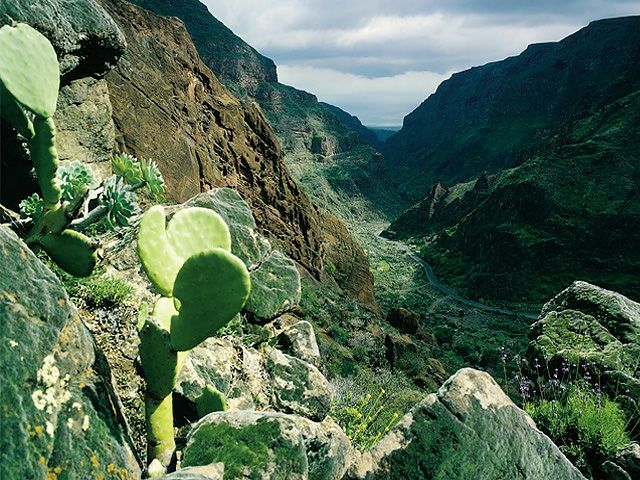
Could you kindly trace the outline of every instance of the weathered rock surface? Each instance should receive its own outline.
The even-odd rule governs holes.
[[[507,397],[489,374],[467,368],[459,371],[446,382],[436,394],[431,394],[403,418],[381,441],[372,451],[361,455],[351,468],[346,479],[418,479],[465,480],[475,478],[486,480],[496,479],[585,479],[545,434],[538,431],[530,417]]]
[[[2,434],[0,438],[0,476],[3,480],[35,478],[80,478],[118,476],[135,479],[140,477],[140,471],[111,381],[110,369],[101,352],[96,348],[93,337],[79,318],[60,282],[12,232],[0,227],[0,340],[2,396],[0,394],[0,418]]]
[[[637,364],[640,357],[640,304],[614,292],[581,281],[577,281],[557,295],[543,307],[539,320],[531,326],[529,333],[530,342],[527,356],[532,362],[537,358],[559,368],[564,360],[588,368],[593,377],[599,377],[602,389],[621,404],[628,414],[637,419],[640,394],[640,378],[637,371]]]
[[[200,420],[190,433],[183,457],[182,465],[206,465],[212,462],[224,462],[225,479],[247,478],[268,479],[338,480],[344,475],[351,451],[350,442],[339,427],[329,419],[321,423],[316,423],[297,416],[271,412],[240,411],[215,412]]]
[[[162,476],[157,480],[223,480],[224,476],[224,464],[217,463],[207,465],[194,467],[187,467],[167,475]]]
[[[94,174],[97,178],[103,179],[111,174],[111,166],[109,160],[115,145],[115,131],[112,115],[112,109],[106,80],[87,77],[70,82],[60,90],[57,109],[54,119],[56,123],[56,146],[60,160],[78,160],[92,165]]]
[[[111,17],[93,0],[41,0],[36,2],[32,0],[4,0],[0,5],[0,27],[13,21],[27,23],[45,35],[51,42],[55,49],[59,59],[63,85],[74,79],[103,74],[112,68],[122,54],[126,46],[124,38]]]
[[[259,349],[248,347],[232,337],[209,338],[190,352],[176,382],[176,392],[193,404],[206,385],[211,385],[226,395],[228,404],[231,409],[251,410],[256,409],[267,409],[304,416],[319,421],[325,419],[331,404],[331,390],[327,380],[314,365],[298,358],[282,353],[280,350],[265,346]]]
[[[251,206],[260,230],[279,240],[287,254],[317,276],[323,266],[324,247],[318,211],[290,176],[283,162],[283,156],[271,129],[257,106],[242,103],[230,95],[201,60],[182,22],[174,18],[161,17],[120,0],[101,0],[102,4],[113,17],[125,35],[128,43],[127,51],[115,69],[107,75],[116,126],[116,141],[119,149],[156,161],[167,183],[167,192],[170,200],[183,201],[209,188],[227,186],[237,189]]]
[[[316,366],[320,365],[320,354],[313,326],[308,321],[298,321],[284,328],[278,335],[278,344],[285,352]]]

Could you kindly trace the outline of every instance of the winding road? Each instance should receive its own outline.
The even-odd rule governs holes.
[[[521,311],[498,307],[489,305],[463,297],[453,290],[440,282],[434,274],[431,266],[425,261],[412,252],[406,245],[398,241],[391,240],[377,236],[387,242],[392,243],[398,246],[413,260],[421,266],[425,273],[428,280],[433,286],[446,295],[458,302],[465,305],[485,311],[507,315],[523,317],[534,320],[538,318],[540,312],[530,311]]]

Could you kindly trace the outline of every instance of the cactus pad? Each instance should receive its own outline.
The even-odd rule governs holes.
[[[158,290],[165,296],[171,296],[173,291],[176,276],[183,263],[194,254],[217,248],[221,248],[229,251],[231,242],[229,230],[224,221],[218,214],[208,209],[193,207],[177,212],[166,226],[164,209],[160,206],[154,206],[143,216],[138,236],[138,253],[147,274]]]
[[[71,230],[64,230],[62,233],[48,234],[42,237],[39,242],[42,247],[56,264],[65,271],[73,276],[85,277],[91,274],[96,263],[96,255],[90,239],[81,233]]]
[[[180,301],[180,315],[172,317],[171,330],[171,340],[175,350],[182,351],[191,349],[212,335],[240,312],[250,294],[250,277],[245,265],[238,257],[223,249],[218,248],[193,255],[184,264],[177,275],[174,288],[174,296]]]
[[[50,42],[36,30],[26,24],[19,23],[15,26],[5,25],[0,30],[0,81],[17,102],[40,117],[51,117],[55,113],[60,81],[59,66],[56,54]]]

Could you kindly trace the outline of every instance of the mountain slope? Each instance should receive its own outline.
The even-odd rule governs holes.
[[[539,303],[552,293],[579,278],[615,289],[633,298],[640,298],[640,179],[640,89],[590,115],[571,124],[555,140],[553,146],[516,167],[488,177],[484,175],[474,181],[445,188],[438,184],[424,200],[398,218],[385,233],[389,238],[426,237],[422,253],[432,263],[437,274],[473,296]]]
[[[386,142],[384,153],[394,175],[394,181],[403,193],[403,200],[409,205],[418,201],[426,195],[433,184],[439,181],[446,185],[474,179],[485,171],[492,173],[518,165],[531,156],[545,151],[559,129],[568,122],[588,116],[602,107],[640,88],[640,16],[597,21],[559,42],[531,45],[520,55],[455,74],[439,86],[436,92],[405,118],[403,128]]]

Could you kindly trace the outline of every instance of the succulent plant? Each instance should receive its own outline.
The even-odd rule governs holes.
[[[96,188],[98,185],[94,178],[90,168],[85,164],[79,161],[64,161],[59,164],[57,175],[60,182],[61,194],[61,199],[72,202],[81,197],[91,188]]]
[[[130,219],[140,213],[140,209],[136,194],[127,188],[122,178],[114,175],[108,178],[104,183],[104,191],[100,198],[100,204],[106,207],[108,211],[107,216],[107,221],[112,229],[129,226]]]
[[[111,162],[113,170],[116,175],[121,176],[128,185],[137,186],[144,186],[150,199],[156,202],[164,199],[165,187],[165,182],[155,162],[143,159],[138,160],[136,157],[125,153],[121,153],[111,157]]]
[[[155,206],[145,213],[141,221],[138,236],[138,254],[144,269],[153,284],[163,296],[157,302],[150,317],[139,323],[140,355],[147,384],[145,407],[147,421],[149,461],[157,460],[166,467],[171,461],[175,448],[171,394],[186,354],[191,349],[212,335],[237,315],[248,299],[251,284],[249,274],[243,262],[230,252],[231,242],[229,230],[223,219],[211,209],[193,207],[178,211],[167,224],[164,209],[160,206]],[[211,387],[206,387],[197,408],[201,411],[224,407],[226,403],[222,394]]]

